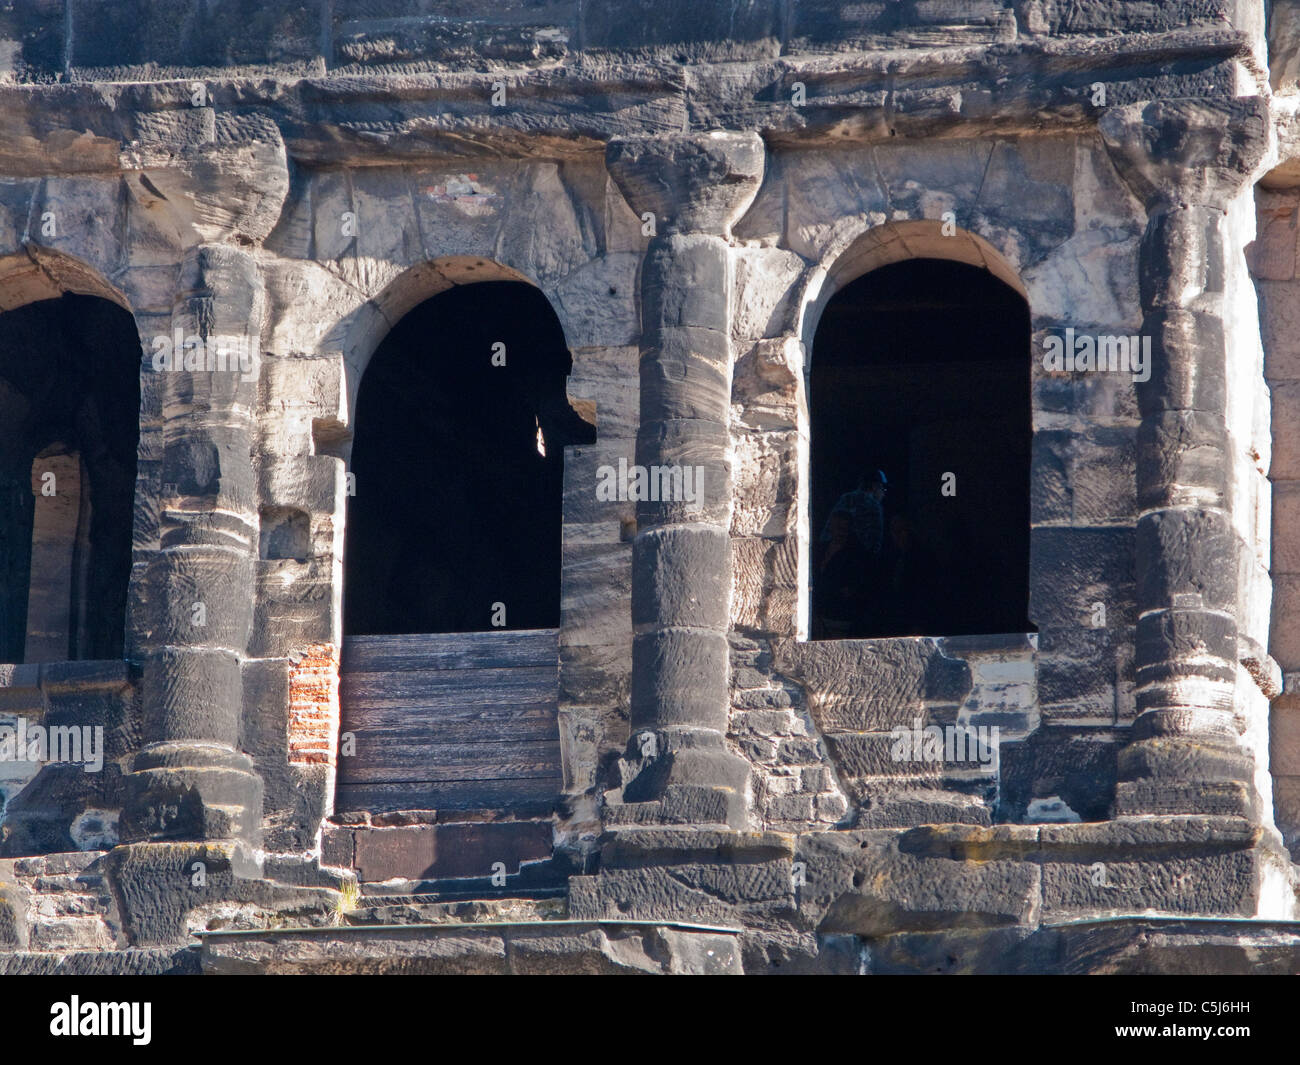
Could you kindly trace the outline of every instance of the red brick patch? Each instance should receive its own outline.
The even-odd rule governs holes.
[[[340,720],[339,699],[339,647],[329,644],[318,644],[307,647],[290,667],[288,742],[290,764],[337,764],[337,749]]]

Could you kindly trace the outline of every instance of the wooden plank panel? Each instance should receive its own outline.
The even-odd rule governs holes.
[[[367,745],[359,738],[355,755],[339,759],[339,779],[348,782],[408,781],[429,782],[460,780],[534,779],[558,775],[560,763],[559,739],[537,741],[464,744],[409,745],[388,743]]]
[[[554,700],[549,703],[512,708],[467,708],[455,714],[431,714],[419,708],[405,708],[350,706],[344,710],[341,731],[354,733],[359,741],[410,744],[449,742],[467,743],[556,739],[558,735],[558,716]]]
[[[475,809],[508,810],[513,807],[553,801],[559,793],[562,781],[558,775],[552,778],[436,783],[339,783],[336,791],[335,810],[339,812],[366,811],[377,813],[400,810],[440,810]]]
[[[558,629],[455,634],[430,634],[348,637],[343,642],[341,665],[342,672],[382,672],[418,669],[514,668],[551,665],[558,663]]]
[[[340,698],[346,702],[371,706],[410,706],[417,703],[434,711],[470,706],[506,706],[558,698],[558,671],[555,666],[512,669],[450,670],[416,670],[385,673],[364,672],[342,674],[340,680]]]
[[[558,633],[554,630],[519,632],[353,637],[344,642],[340,692],[344,730],[357,735],[356,755],[340,759],[335,809],[381,811],[405,809],[505,809],[554,801],[562,785],[558,721]]]

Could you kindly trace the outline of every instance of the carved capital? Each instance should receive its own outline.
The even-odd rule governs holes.
[[[1268,141],[1268,116],[1264,101],[1257,97],[1211,100],[1165,100],[1112,108],[1101,119],[1098,127],[1110,155],[1122,177],[1150,211],[1177,205],[1225,206],[1253,178],[1266,153]]]
[[[765,147],[757,133],[714,132],[612,140],[605,151],[608,169],[635,213],[653,213],[659,233],[706,233],[728,236],[730,225],[742,215],[755,197],[765,169]]]

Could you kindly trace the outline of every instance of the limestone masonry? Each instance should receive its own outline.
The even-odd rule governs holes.
[[[1300,103],[1298,0],[493,0],[18,0],[0,9],[0,643],[0,910],[0,973],[1300,973]],[[854,567],[829,569],[840,546],[897,593],[866,625]],[[889,344],[893,320],[939,341]]]

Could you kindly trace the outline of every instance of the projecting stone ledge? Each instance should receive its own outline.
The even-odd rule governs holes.
[[[560,974],[616,975],[659,974],[741,975],[742,969],[739,930],[627,921],[529,921],[513,923],[334,928],[203,934],[202,969],[204,974],[531,975]]]
[[[199,975],[199,951],[193,946],[70,952],[24,951],[0,954],[0,976],[33,975],[97,976],[159,975]]]
[[[791,836],[779,833],[625,827],[609,832],[603,842],[599,873],[569,879],[571,918],[705,923],[745,929],[746,971],[803,965],[861,964],[832,943],[858,941],[868,953],[939,949],[932,944],[947,943],[970,972],[1004,971],[1009,955],[1047,928],[1071,921],[1114,919],[1153,913],[1172,919],[1291,919],[1296,914],[1294,874],[1286,855],[1260,827],[1240,818],[1148,817],[1101,823],[1024,826],[929,825],[910,830],[862,829]],[[899,969],[929,971],[928,962],[898,961]]]
[[[1140,916],[1092,920],[1043,927],[1029,934],[1022,928],[961,928],[932,932],[904,932],[869,940],[850,935],[760,932],[631,921],[531,921],[489,924],[271,930],[204,934],[202,948],[0,954],[0,975],[289,974],[555,974],[916,974],[920,973],[1281,975],[1300,971],[1300,923]]]
[[[1300,971],[1300,923],[1241,920],[1184,920],[1137,917],[1084,922],[1042,929],[1020,952],[1021,972],[1048,971],[1065,974],[1198,975],[1290,975]]]
[[[903,932],[862,942],[859,971],[875,975],[936,974],[1026,975],[1031,974],[1099,975],[1114,974],[1139,975],[1176,974],[1201,975],[1240,975],[1289,974],[1300,971],[1300,923],[1251,920],[1125,916],[1043,926],[1029,934],[1023,929],[950,929],[932,932]],[[757,972],[746,950],[746,973]]]

